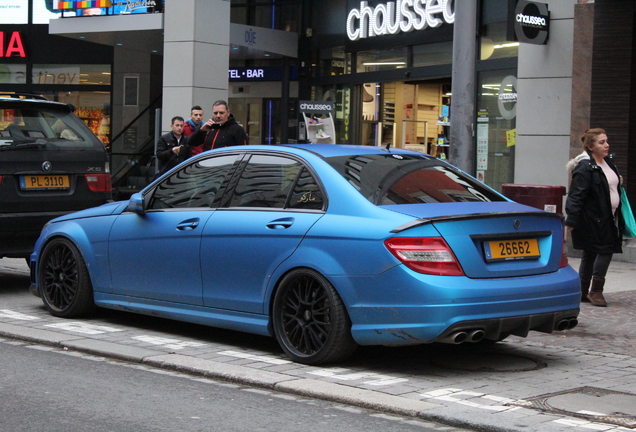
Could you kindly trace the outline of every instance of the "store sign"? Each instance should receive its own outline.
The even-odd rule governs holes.
[[[283,71],[282,67],[270,66],[268,67],[262,67],[258,68],[250,67],[244,67],[230,68],[228,72],[229,77],[229,81],[283,81]],[[290,80],[298,80],[298,68],[293,66],[290,70]]]
[[[53,9],[56,10],[86,9],[93,8],[112,7],[112,0],[78,0],[68,1],[54,0],[54,4]]]
[[[299,108],[301,113],[327,114],[333,114],[335,110],[335,103],[327,101],[299,101]]]
[[[54,85],[58,84],[75,85],[80,85],[80,68],[77,66],[66,65],[41,67],[34,65],[32,71],[32,80],[33,84],[50,84]]]
[[[510,75],[505,77],[500,84],[498,95],[498,106],[501,117],[507,120],[513,120],[516,116],[517,94],[516,85],[517,87],[517,81],[516,77]]]
[[[370,37],[394,34],[424,29],[428,27],[435,28],[445,23],[450,24],[454,23],[454,0],[398,0],[394,2],[382,3],[370,8],[367,1],[361,1],[359,9],[353,9],[349,12],[346,25],[346,29],[349,39],[353,41]]]
[[[523,0],[519,0],[513,10],[509,10],[508,27],[508,40],[515,40],[524,43],[543,45],[547,44],[549,33],[550,12],[546,3],[537,3]]]
[[[26,58],[26,53],[23,42],[22,37],[20,32],[16,31],[10,32],[12,33],[0,31],[0,58],[5,57],[15,57]]]

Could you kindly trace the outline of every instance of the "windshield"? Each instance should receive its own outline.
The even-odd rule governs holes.
[[[23,107],[14,105],[0,106],[0,149],[15,148],[26,148],[33,144],[37,146],[47,146],[62,148],[94,147],[95,143],[95,138],[90,130],[74,115],[66,111],[54,109],[54,107],[38,106]]]
[[[383,155],[362,155],[331,157],[326,160],[335,169],[367,199],[375,205],[384,205],[453,202],[486,201],[505,201],[505,198],[476,180],[450,165],[441,161],[417,155],[389,154]]]

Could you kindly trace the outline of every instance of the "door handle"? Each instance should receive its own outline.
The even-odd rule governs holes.
[[[294,218],[284,218],[280,219],[274,220],[265,225],[270,229],[286,229],[292,226],[294,222]]]
[[[182,222],[177,225],[177,230],[183,230],[181,231],[195,229],[199,224],[199,220],[197,217],[196,219],[192,219],[188,220]]]

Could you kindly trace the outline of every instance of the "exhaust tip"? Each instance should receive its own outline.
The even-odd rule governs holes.
[[[440,342],[450,344],[460,344],[466,341],[468,334],[465,332],[460,332],[462,331],[458,332],[455,332],[448,335],[440,340]]]
[[[474,343],[481,341],[485,337],[485,333],[484,331],[479,329],[480,330],[474,330],[468,333],[467,338],[468,341]]]

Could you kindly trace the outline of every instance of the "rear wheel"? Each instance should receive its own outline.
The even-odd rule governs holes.
[[[80,252],[72,242],[64,238],[59,238],[51,241],[43,250],[39,261],[38,282],[41,296],[45,305],[51,314],[60,317],[75,317],[87,314],[94,309],[93,293],[89,275],[85,262]]]
[[[284,277],[274,298],[272,318],[275,335],[281,347],[296,362],[314,365],[342,360],[350,356],[355,350],[357,346],[351,335],[351,323],[342,300],[328,280],[318,273],[309,269],[298,269],[291,272]]]

